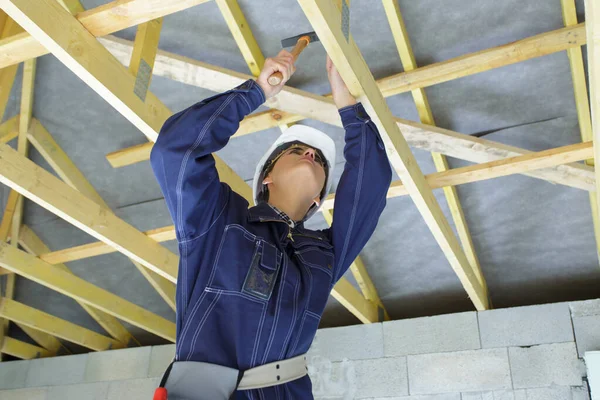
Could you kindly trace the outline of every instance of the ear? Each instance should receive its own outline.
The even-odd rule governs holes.
[[[272,179],[269,174],[269,176],[265,177],[263,180],[262,184],[264,185],[271,184],[273,183]]]
[[[320,205],[320,196],[318,196],[314,198],[313,201],[315,203],[316,207],[319,207]]]

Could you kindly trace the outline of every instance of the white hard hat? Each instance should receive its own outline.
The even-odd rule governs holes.
[[[316,213],[320,208],[330,191],[332,184],[333,171],[335,164],[335,142],[327,135],[321,131],[311,127],[296,124],[287,129],[272,145],[261,159],[256,168],[253,184],[253,195],[255,203],[257,205],[265,187],[262,183],[264,179],[263,173],[267,162],[272,159],[288,146],[295,142],[300,142],[318,150],[322,153],[327,163],[328,169],[326,178],[325,189],[322,193],[319,207],[311,207],[303,220],[306,220]]]

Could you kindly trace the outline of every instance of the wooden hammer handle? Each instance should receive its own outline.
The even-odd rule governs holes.
[[[293,62],[295,63],[297,59],[300,54],[307,46],[310,42],[310,38],[307,36],[303,36],[299,38],[295,46],[290,53],[293,55]],[[271,75],[268,79],[269,84],[272,86],[276,86],[280,84],[283,79],[283,76],[281,72],[277,71]]]

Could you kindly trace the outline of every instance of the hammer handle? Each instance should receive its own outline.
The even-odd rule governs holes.
[[[310,42],[310,38],[308,36],[304,36],[299,38],[295,46],[290,53],[293,55],[293,62],[295,63],[297,59],[300,54],[307,46]],[[276,86],[280,84],[283,79],[283,76],[281,72],[277,71],[271,75],[268,79],[269,84],[272,86]]]

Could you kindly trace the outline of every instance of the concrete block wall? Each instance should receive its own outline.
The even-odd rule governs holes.
[[[586,351],[600,350],[600,299],[582,302],[563,303],[477,312],[471,312],[373,324],[319,330],[309,354],[309,370],[313,383],[313,392],[316,399],[424,400],[589,400],[582,357]],[[35,360],[0,363],[0,400],[76,400],[150,399],[164,370],[174,355],[174,344]]]

